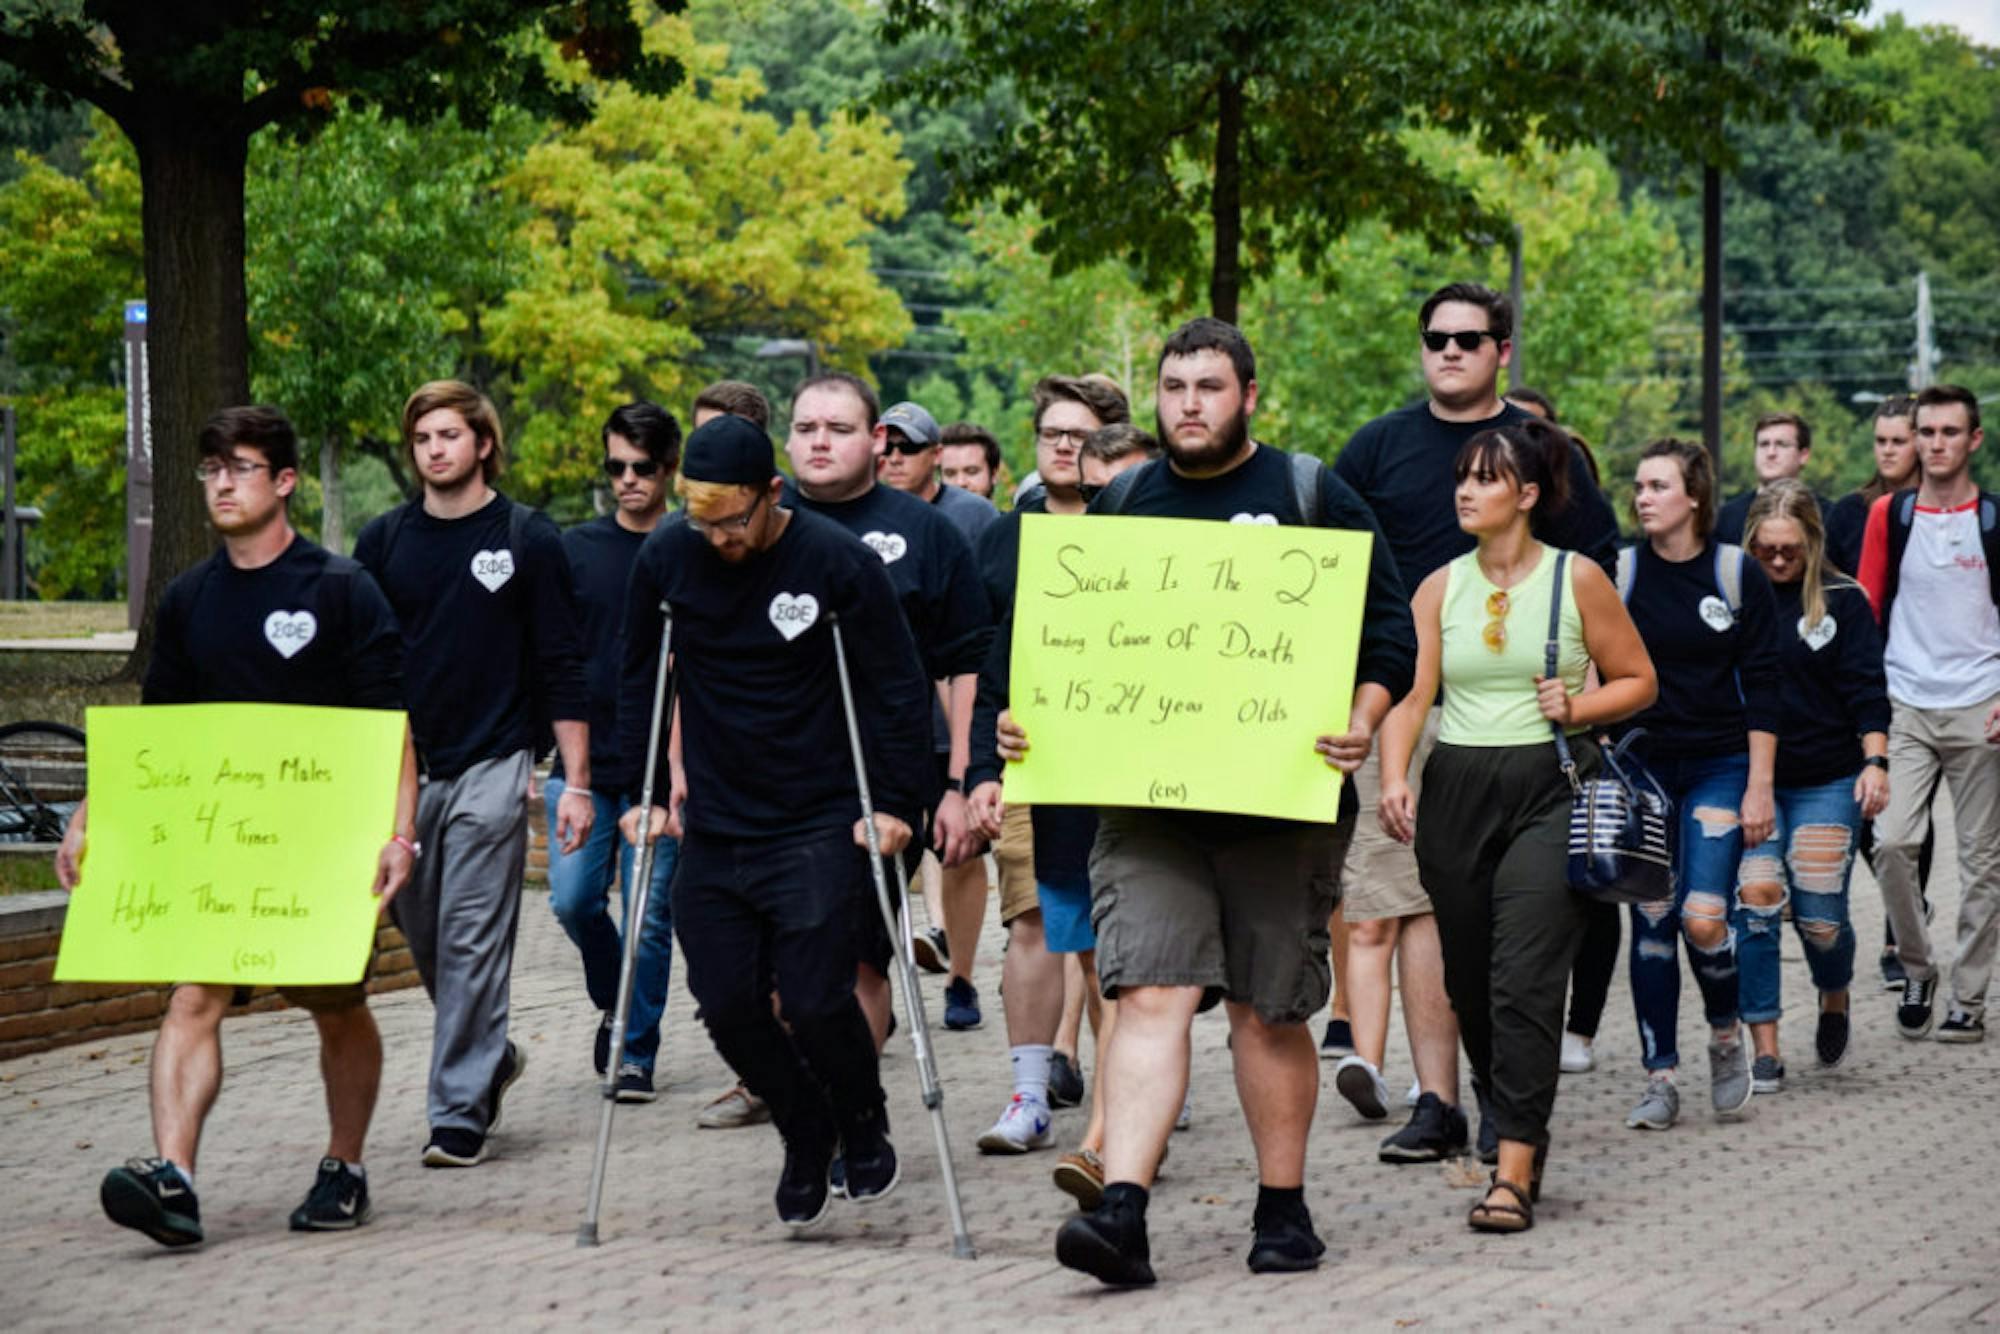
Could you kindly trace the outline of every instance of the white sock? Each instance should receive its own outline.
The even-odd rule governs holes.
[[[185,1181],[189,1189],[193,1190],[195,1186],[194,1173],[191,1168],[172,1160],[167,1160],[179,1173]]]
[[[366,1180],[366,1171],[364,1165],[358,1162],[350,1162],[342,1160],[343,1165],[348,1173],[359,1179]]]
[[[1025,1099],[1047,1105],[1050,1066],[1054,1048],[1048,1044],[1028,1044],[1011,1047],[1010,1051],[1015,1093]]]

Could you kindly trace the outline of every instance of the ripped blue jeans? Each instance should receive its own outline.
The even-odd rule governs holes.
[[[1645,1069],[1668,1070],[1679,1065],[1678,1022],[1681,987],[1679,944],[1690,922],[1710,923],[1702,931],[1722,930],[1720,943],[1703,949],[1688,932],[1688,959],[1702,995],[1705,1015],[1712,1029],[1730,1029],[1739,1019],[1737,939],[1729,921],[1742,851],[1740,806],[1748,778],[1748,753],[1722,757],[1648,759],[1648,766],[1674,802],[1680,832],[1673,904],[1632,906],[1633,927],[1629,958],[1631,984]]]
[[[1744,853],[1739,865],[1738,893],[1732,916],[1738,947],[1741,1017],[1748,1022],[1773,1022],[1781,1018],[1780,943],[1783,905],[1789,900],[1810,975],[1820,993],[1845,991],[1852,981],[1856,942],[1848,911],[1848,890],[1860,817],[1853,775],[1822,785],[1775,790],[1776,824],[1772,839]],[[1745,903],[1746,890],[1750,899],[1771,899],[1769,903]]]

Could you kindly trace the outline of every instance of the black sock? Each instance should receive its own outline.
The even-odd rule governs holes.
[[[1306,1210],[1303,1186],[1286,1188],[1271,1187],[1260,1183],[1255,1211],[1257,1217],[1292,1215]]]
[[[1130,1182],[1109,1182],[1104,1186],[1102,1207],[1118,1212],[1129,1212],[1143,1219],[1149,1200],[1149,1189]]]

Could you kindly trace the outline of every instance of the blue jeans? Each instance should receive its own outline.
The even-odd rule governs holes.
[[[545,785],[551,906],[560,924],[582,955],[587,992],[594,1007],[608,1013],[615,1010],[623,947],[621,932],[607,911],[617,849],[618,882],[624,887],[624,919],[629,927],[636,850],[620,837],[617,820],[634,803],[593,792],[594,822],[589,838],[575,853],[560,853],[556,828],[558,803],[566,785],[561,777],[551,777]],[[659,1028],[666,1002],[672,954],[671,883],[678,859],[678,843],[663,836],[655,845],[645,927],[639,941],[624,1051],[622,1060],[652,1071],[660,1042]]]
[[[1748,754],[1722,757],[1648,760],[1649,767],[1675,804],[1679,841],[1675,872],[1675,898],[1671,904],[1633,906],[1629,968],[1644,1065],[1647,1070],[1673,1069],[1679,1065],[1677,1029],[1681,986],[1679,944],[1687,919],[1723,924],[1722,943],[1703,950],[1690,935],[1687,950],[1711,1028],[1731,1029],[1739,1018],[1738,973],[1734,931],[1727,926],[1742,853],[1740,806],[1748,778]]]
[[[1781,1015],[1779,952],[1783,906],[1789,900],[1813,984],[1820,993],[1846,991],[1852,980],[1856,943],[1848,909],[1848,889],[1861,813],[1853,795],[1855,778],[1851,775],[1822,785],[1779,789],[1775,792],[1776,824],[1772,839],[1745,853],[1740,861],[1738,895],[1731,918],[1738,942],[1741,1016],[1748,1022],[1775,1022]],[[1778,894],[1769,904],[1746,904],[1742,894],[1751,887],[1761,888],[1760,898]]]

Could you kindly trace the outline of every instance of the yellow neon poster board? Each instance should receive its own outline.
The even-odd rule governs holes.
[[[87,714],[88,826],[82,877],[69,906],[55,976],[58,981],[126,981],[288,985],[347,984],[360,979],[372,946],[379,904],[371,892],[379,852],[392,831],[406,724],[401,712],[263,704],[92,707]]]
[[[1346,731],[1372,544],[1370,533],[1176,518],[1023,515],[1011,661],[1010,707],[1030,738],[1029,756],[1006,769],[1007,798],[1026,803],[1189,808],[1327,822],[1337,819],[1340,777],[1313,748],[1316,736]]]

